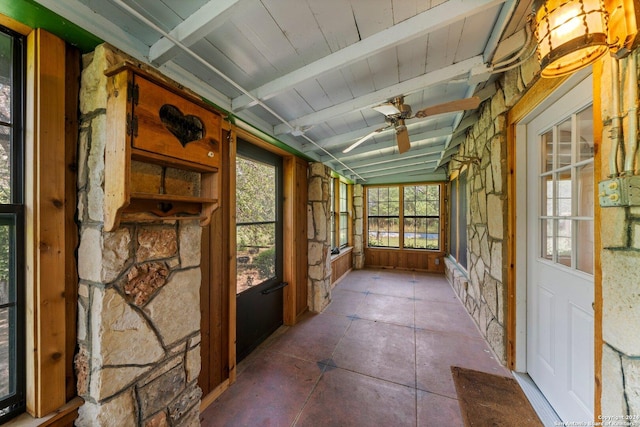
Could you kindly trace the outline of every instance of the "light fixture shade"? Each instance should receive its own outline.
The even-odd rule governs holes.
[[[538,41],[538,53],[542,70],[541,77],[557,77],[574,72],[592,63],[606,53],[608,49],[607,38],[607,14],[602,0],[547,0],[537,2],[536,25],[536,34]]]

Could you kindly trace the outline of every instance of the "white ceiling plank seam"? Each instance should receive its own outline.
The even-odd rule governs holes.
[[[381,31],[307,65],[275,79],[253,90],[252,95],[258,99],[265,100],[291,88],[299,83],[316,77],[337,68],[342,68],[373,55],[374,54],[412,39],[429,33],[484,10],[499,4],[505,0],[451,0],[404,21],[385,30]],[[238,111],[252,105],[256,102],[246,95],[242,95],[232,100],[232,111]]]
[[[211,32],[226,21],[232,12],[232,8],[237,7],[242,3],[242,0],[211,0],[168,33],[174,38],[186,46],[190,46]],[[165,37],[163,37],[153,44],[149,50],[149,60],[156,65],[162,65],[175,57],[180,51],[179,47]]]
[[[428,73],[400,83],[334,106],[289,121],[290,126],[278,125],[274,128],[274,132],[278,135],[290,132],[293,128],[298,127],[312,126],[316,124],[321,123],[344,114],[370,107],[379,104],[381,99],[390,99],[399,95],[406,95],[451,80],[460,75],[467,73],[476,66],[483,64],[482,56],[477,56],[460,62]]]

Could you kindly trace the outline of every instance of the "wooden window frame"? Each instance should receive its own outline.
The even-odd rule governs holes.
[[[25,237],[26,341],[26,386],[27,412],[15,420],[19,424],[38,417],[38,423],[71,423],[77,416],[77,409],[83,401],[77,396],[73,360],[76,344],[77,312],[77,264],[74,254],[77,247],[78,231],[74,220],[76,209],[76,166],[77,161],[79,82],[81,60],[79,51],[66,45],[64,41],[42,29],[32,29],[7,17],[0,16],[0,23],[28,37],[27,46],[25,114]]]
[[[449,232],[449,256],[455,260],[457,264],[466,270],[468,267],[468,260],[466,254],[464,254],[464,264],[460,264],[461,254],[460,242],[467,239],[466,226],[466,211],[468,208],[468,202],[466,192],[468,181],[468,171],[465,166],[459,171],[457,171],[451,175],[450,183],[451,187],[449,197],[450,208],[448,209],[449,217],[450,231],[455,230],[455,240],[453,239],[454,235]],[[464,193],[460,191],[460,178],[464,176],[465,183]],[[455,201],[456,209],[455,216],[451,207]],[[461,202],[463,196],[465,202],[461,210]],[[466,251],[466,245],[464,250]]]
[[[335,240],[331,242],[332,249],[337,249],[341,250],[349,247],[353,245],[352,203],[353,185],[344,180],[339,177],[330,177],[330,185],[332,193],[329,203],[330,204],[331,232]],[[345,213],[347,217],[347,242],[342,242],[340,238],[340,219]],[[346,189],[346,199],[347,205],[346,210],[342,210],[340,206],[342,196],[341,183]]]
[[[365,210],[364,214],[365,230],[365,247],[370,250],[414,251],[433,253],[441,253],[445,250],[446,244],[445,227],[446,217],[445,205],[446,195],[446,185],[442,182],[420,182],[418,183],[412,183],[394,184],[365,186],[363,190]],[[430,186],[439,186],[439,231],[438,233],[439,239],[438,249],[404,247],[404,187],[413,186],[423,186],[421,185]],[[369,246],[369,227],[368,190],[372,188],[390,188],[397,187],[399,191],[399,213],[398,217],[399,223],[399,247],[383,246]]]

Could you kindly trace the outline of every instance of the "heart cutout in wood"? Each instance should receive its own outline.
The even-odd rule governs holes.
[[[183,147],[189,143],[203,139],[205,134],[204,124],[200,118],[196,116],[183,114],[178,107],[170,104],[165,104],[160,108],[159,117],[166,128],[179,140]]]

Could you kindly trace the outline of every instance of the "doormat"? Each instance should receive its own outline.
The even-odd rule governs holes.
[[[517,382],[512,378],[452,366],[451,368],[463,420],[466,427],[505,426],[519,426],[544,427]]]

